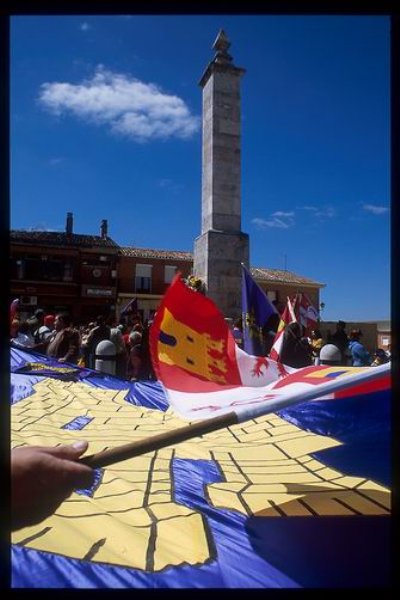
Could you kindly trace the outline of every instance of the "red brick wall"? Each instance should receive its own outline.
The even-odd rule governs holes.
[[[142,258],[121,256],[118,271],[118,293],[135,293],[135,282],[136,264],[145,264],[152,265],[152,288],[151,293],[157,295],[163,295],[169,285],[165,283],[165,266],[176,266],[182,273],[185,278],[192,271],[192,263],[185,261],[181,261],[173,259],[158,259]]]

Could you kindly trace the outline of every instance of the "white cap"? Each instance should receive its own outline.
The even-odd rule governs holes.
[[[341,361],[341,354],[339,349],[333,344],[328,343],[323,346],[320,351],[320,364],[339,364]]]

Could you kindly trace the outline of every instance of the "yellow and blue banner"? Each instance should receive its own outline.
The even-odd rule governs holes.
[[[97,470],[92,489],[78,490],[44,522],[12,533],[12,588],[328,588],[389,586],[390,578],[391,483],[390,478],[390,387],[347,397],[307,402]],[[82,439],[88,440],[90,453],[176,429],[184,423],[170,405],[160,382],[129,382],[88,369],[80,369],[28,351],[11,348],[11,445],[54,445]],[[213,377],[212,385],[218,385],[218,375],[204,363],[203,383]],[[226,340],[222,329],[210,335],[213,349],[215,340]],[[172,335],[168,320],[164,323],[166,335]],[[166,373],[172,367],[165,358]],[[238,378],[237,371],[230,385]]]

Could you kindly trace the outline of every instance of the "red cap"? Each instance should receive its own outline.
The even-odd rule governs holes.
[[[55,319],[55,315],[49,314],[44,317],[44,325],[49,326],[53,326],[54,324]]]

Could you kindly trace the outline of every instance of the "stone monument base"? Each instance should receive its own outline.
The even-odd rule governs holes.
[[[194,260],[193,271],[195,276],[200,278],[204,282],[206,290],[206,295],[214,301],[225,317],[234,319],[240,316],[242,311],[241,292],[241,263],[249,267],[249,235],[242,232],[230,232],[214,230],[209,230],[195,239],[194,246]]]

